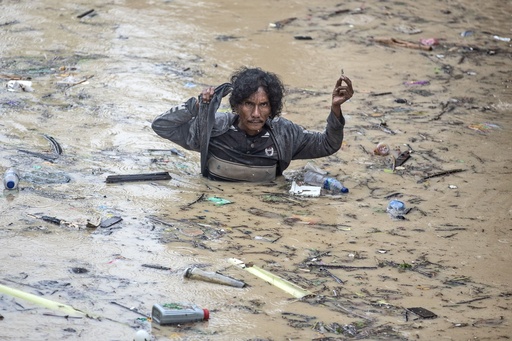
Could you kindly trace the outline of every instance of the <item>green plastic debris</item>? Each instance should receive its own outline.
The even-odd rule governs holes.
[[[216,204],[215,205],[219,206],[228,204],[232,203],[231,201],[224,199],[216,197],[209,197],[207,200],[212,202]]]

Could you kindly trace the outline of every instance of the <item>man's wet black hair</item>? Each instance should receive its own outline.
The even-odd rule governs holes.
[[[252,68],[242,67],[231,76],[231,83],[233,87],[229,100],[232,110],[236,110],[237,106],[244,103],[244,101],[257,91],[260,86],[264,88],[267,94],[271,108],[270,119],[279,116],[281,112],[283,104],[284,87],[279,77],[273,73],[265,71],[259,68]]]

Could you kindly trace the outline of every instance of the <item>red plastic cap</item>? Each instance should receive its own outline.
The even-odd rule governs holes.
[[[209,313],[208,309],[203,309],[204,315],[204,320],[209,320]]]

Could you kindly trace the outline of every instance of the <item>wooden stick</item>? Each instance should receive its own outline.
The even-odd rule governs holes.
[[[424,177],[417,182],[420,183],[425,181],[425,180],[436,177],[441,176],[447,175],[459,172],[462,172],[466,170],[464,169],[453,169],[455,170],[450,170],[437,173],[427,176]]]
[[[422,45],[419,43],[414,43],[402,40],[395,38],[373,38],[373,42],[374,41],[380,44],[395,47],[402,47],[406,48],[417,49],[427,51],[431,51],[433,47],[429,46]]]
[[[460,301],[455,304],[461,304],[474,303],[472,302],[488,299],[492,297],[490,296],[483,296],[485,297],[481,297],[469,300],[464,301]]]
[[[92,13],[93,11],[94,13],[94,9],[90,9],[92,10],[89,10],[77,16],[77,18],[81,19],[82,18]]]
[[[83,83],[90,79],[94,77],[94,75],[89,75],[91,76],[87,76],[83,79],[77,82],[70,84],[64,88],[64,91],[67,90],[72,87]]]
[[[311,263],[307,263],[308,266],[315,267],[332,268],[350,270],[367,270],[376,269],[379,267],[369,266],[352,266],[337,264],[321,264]]]

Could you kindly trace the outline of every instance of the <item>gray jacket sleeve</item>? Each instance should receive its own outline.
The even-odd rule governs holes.
[[[343,115],[339,120],[332,112],[328,115],[326,128],[324,132],[316,132],[305,130],[302,131],[301,138],[296,145],[292,159],[303,159],[325,157],[333,154],[338,151],[341,147],[344,135],[343,132],[345,121]]]
[[[305,159],[325,157],[338,151],[341,147],[343,139],[343,131],[345,123],[343,116],[339,119],[331,112],[328,117],[325,132],[320,132],[310,131],[292,122],[282,118],[279,118],[273,122],[274,130],[276,137],[276,141],[280,147],[279,149],[281,161],[280,163],[281,171],[287,168],[291,160],[298,159]]]
[[[196,118],[198,113],[197,102],[196,98],[192,97],[188,101],[165,112],[155,119],[152,124],[152,128],[158,135],[175,143],[186,149],[190,150],[199,151],[200,149],[200,143],[198,133],[198,121]]]

